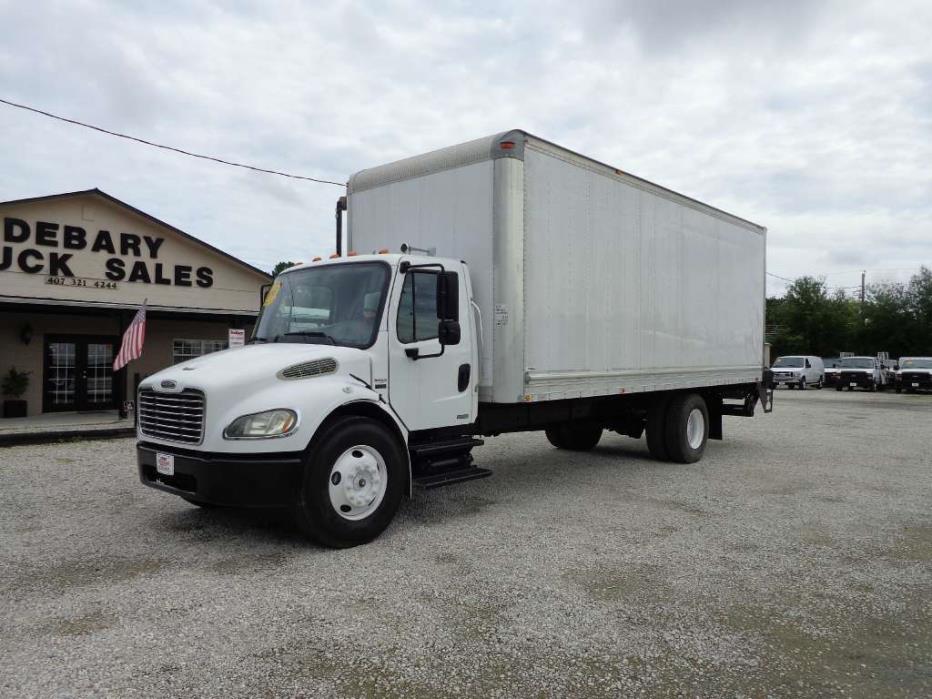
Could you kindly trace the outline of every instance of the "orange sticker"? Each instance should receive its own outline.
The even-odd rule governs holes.
[[[266,295],[263,305],[267,307],[273,303],[277,296],[281,288],[281,282],[278,280],[276,280],[271,287]]]

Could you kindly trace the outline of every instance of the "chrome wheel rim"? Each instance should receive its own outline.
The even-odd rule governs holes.
[[[687,441],[691,449],[697,449],[701,446],[704,439],[705,425],[705,418],[702,412],[699,408],[693,408],[689,414],[686,427]]]
[[[331,470],[328,485],[330,501],[335,512],[345,519],[353,521],[364,519],[377,509],[384,498],[388,483],[385,461],[377,450],[367,445],[356,445],[343,452],[336,460]]]

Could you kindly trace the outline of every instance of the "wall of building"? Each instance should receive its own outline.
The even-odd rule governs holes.
[[[29,415],[41,415],[43,399],[43,354],[46,335],[103,335],[117,338],[116,353],[119,349],[120,323],[115,314],[80,315],[63,313],[54,314],[0,311],[0,375],[6,374],[13,365],[17,370],[30,372],[29,389],[24,397],[28,402]],[[251,332],[251,325],[238,322],[232,318],[221,318],[217,320],[177,320],[150,318],[147,322],[147,332],[142,357],[130,363],[122,375],[128,388],[127,396],[132,394],[136,374],[143,378],[171,364],[173,341],[177,339],[198,339],[226,341],[230,327],[245,327],[247,338]],[[29,326],[32,336],[28,345],[23,342],[22,335],[25,326]]]

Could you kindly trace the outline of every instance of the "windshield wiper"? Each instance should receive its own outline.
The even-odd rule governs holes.
[[[336,345],[335,339],[326,333],[319,331],[292,331],[277,335],[274,341],[278,342],[279,338],[297,336],[320,338],[327,340],[332,345]]]

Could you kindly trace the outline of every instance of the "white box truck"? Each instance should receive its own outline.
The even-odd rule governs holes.
[[[702,456],[708,438],[721,439],[723,415],[752,416],[759,401],[768,412],[772,401],[769,371],[763,367],[765,228],[520,131],[511,131],[356,173],[337,209],[337,254],[283,271],[266,294],[249,346],[196,358],[144,379],[139,390],[138,464],[141,482],[201,505],[278,506],[291,508],[301,529],[320,544],[341,547],[370,541],[387,526],[402,499],[417,487],[430,488],[490,475],[474,463],[470,452],[483,436],[540,429],[557,449],[591,450],[607,429],[639,439],[645,431],[649,452],[657,459],[691,464]],[[341,208],[347,211],[347,252],[342,254]]]

